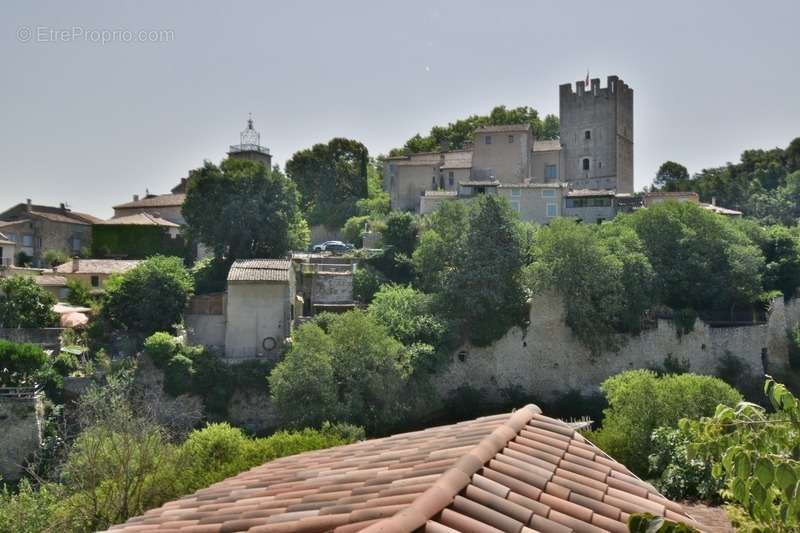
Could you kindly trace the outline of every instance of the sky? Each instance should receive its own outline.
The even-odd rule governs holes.
[[[691,172],[737,160],[744,149],[783,147],[800,134],[800,58],[796,39],[800,5],[796,0],[752,1],[518,1],[251,1],[224,2],[182,1],[2,1],[0,9],[0,210],[29,198],[39,204],[66,203],[75,210],[110,218],[113,206],[145,192],[164,193],[206,159],[218,163],[252,114],[262,142],[281,166],[296,151],[338,136],[358,139],[376,156],[402,144],[411,135],[499,105],[535,107],[541,114],[558,113],[558,85],[591,77],[618,75],[634,89],[635,188],[647,186],[664,160],[681,161]]]

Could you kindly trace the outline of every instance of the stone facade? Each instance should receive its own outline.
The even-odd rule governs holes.
[[[441,199],[426,194],[431,191],[440,192],[458,191],[458,182],[476,181],[481,182],[495,181],[507,185],[530,183],[567,183],[571,189],[609,190],[625,194],[633,193],[633,90],[616,76],[609,76],[607,87],[601,88],[599,79],[593,79],[587,89],[582,81],[577,83],[577,92],[573,92],[571,83],[560,86],[561,137],[557,140],[536,140],[528,124],[488,126],[477,129],[472,140],[464,149],[450,150],[445,146],[438,152],[418,153],[386,158],[384,170],[384,189],[389,193],[392,209],[419,212],[430,211]],[[544,214],[537,214],[535,218],[545,218]]]
[[[583,81],[578,81],[574,92],[570,83],[559,86],[560,98],[560,134],[564,180],[573,184],[578,188],[601,189],[614,189],[622,193],[633,193],[633,90],[616,76],[608,76],[606,87],[600,88],[600,78],[592,79],[588,88]]]
[[[2,432],[0,439],[0,478],[7,481],[15,481],[21,477],[26,462],[41,445],[43,412],[42,397],[38,394],[19,397],[0,395],[0,425]]]
[[[693,331],[679,337],[671,321],[659,320],[657,326],[636,336],[626,336],[619,351],[595,357],[575,336],[565,322],[565,309],[561,298],[554,294],[543,294],[534,299],[531,306],[530,323],[527,328],[514,327],[493,345],[482,348],[463,346],[452,355],[451,364],[434,378],[438,389],[443,397],[463,386],[483,389],[491,395],[504,389],[519,388],[526,393],[547,400],[574,389],[587,394],[599,392],[599,385],[608,377],[627,370],[662,366],[668,356],[688,363],[692,373],[716,375],[720,363],[727,354],[739,359],[757,380],[765,373],[788,365],[786,330],[797,325],[800,320],[800,302],[793,300],[784,306],[783,298],[775,299],[767,324],[740,327],[714,328],[698,320]]]
[[[528,184],[501,184],[497,189],[497,194],[507,200],[511,206],[519,215],[522,220],[534,222],[538,224],[545,224],[554,218],[563,215],[563,197],[566,193],[566,185],[558,183],[530,183]]]

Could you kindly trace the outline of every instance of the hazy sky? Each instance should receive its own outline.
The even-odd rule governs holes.
[[[37,204],[67,202],[74,208],[108,218],[112,205],[129,200],[133,193],[165,192],[206,158],[219,163],[230,144],[236,143],[250,111],[266,145],[281,165],[297,150],[339,135],[359,139],[376,155],[400,145],[413,133],[500,105],[531,105],[543,114],[558,112],[558,84],[582,79],[617,74],[635,89],[635,176],[637,189],[649,184],[657,167],[668,158],[684,163],[691,172],[737,160],[745,148],[785,146],[800,133],[800,58],[797,38],[800,1],[701,1],[549,2],[529,0],[510,2],[435,1],[205,2],[191,1],[44,2],[3,0],[0,13],[0,210],[31,197]],[[165,38],[138,34],[140,30],[171,31]]]

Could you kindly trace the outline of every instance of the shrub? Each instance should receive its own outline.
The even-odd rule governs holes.
[[[226,281],[230,265],[229,261],[219,260],[210,256],[197,261],[191,269],[191,274],[194,281],[195,290],[197,294],[204,294],[224,291],[226,286]]]
[[[385,328],[368,313],[358,310],[326,317],[325,330],[314,322],[302,325],[298,330],[291,348],[284,358],[273,370],[269,379],[272,398],[285,420],[292,425],[313,425],[325,420],[336,420],[364,426],[370,433],[384,431],[402,419],[407,406],[401,393],[405,384],[401,363],[404,352],[404,346],[389,335]]]
[[[415,343],[424,343],[437,348],[442,345],[447,333],[446,324],[434,315],[432,311],[433,298],[410,287],[394,285],[384,285],[375,295],[373,300],[369,307],[369,313],[381,324],[387,329],[388,333],[405,345],[411,345]]]
[[[368,305],[372,300],[375,294],[380,288],[381,284],[385,282],[385,278],[370,268],[360,267],[355,270],[353,277],[353,292],[355,300]]]
[[[654,477],[654,484],[659,491],[670,499],[696,499],[719,502],[719,491],[723,485],[722,481],[713,477],[710,463],[695,457],[690,457],[689,446],[694,437],[690,432],[684,429],[665,427],[660,427],[654,431],[651,438],[652,444],[652,452],[649,457],[649,463],[650,475]]]
[[[107,301],[103,308],[103,313],[113,326],[143,336],[148,336],[157,331],[171,331],[174,325],[180,322],[182,313],[193,290],[193,279],[184,266],[180,258],[174,257],[154,256],[144,261],[120,277],[112,278],[107,285]]]
[[[800,369],[800,326],[796,326],[795,328],[787,331],[788,343],[788,352],[790,367],[796,370]]]
[[[16,492],[11,491],[6,485],[0,486],[0,531],[4,532],[27,533],[38,533],[49,530],[56,522],[58,507],[62,497],[60,487],[56,484],[42,484],[35,487],[27,478],[20,481]]]
[[[33,278],[25,276],[14,276],[7,278],[0,278],[0,327],[7,328],[40,328],[51,327],[56,324],[57,318],[51,307],[56,303],[55,297],[37,284]]]
[[[153,362],[158,368],[164,368],[174,356],[178,353],[180,346],[178,339],[165,332],[155,332],[144,341],[144,352]]]
[[[43,255],[43,260],[47,267],[54,267],[62,264],[67,262],[69,258],[68,258],[67,254],[62,251],[58,250],[46,250]]]
[[[601,387],[609,402],[609,407],[604,410],[603,426],[591,435],[599,447],[640,475],[647,474],[652,432],[660,427],[676,427],[681,417],[696,418],[713,414],[718,404],[734,405],[743,399],[738,392],[718,378],[691,374],[678,374],[659,377],[651,370],[634,370],[621,373],[604,381]]]
[[[356,248],[361,248],[363,240],[362,239],[365,227],[369,222],[371,217],[367,216],[355,216],[348,219],[342,229],[342,236],[345,240],[347,242],[354,244]]]
[[[44,351],[37,345],[11,342],[0,338],[0,386],[32,385],[47,367],[48,359]]]
[[[93,302],[89,288],[78,280],[71,279],[67,281],[67,285],[69,292],[67,302],[72,305],[86,307],[91,306]]]

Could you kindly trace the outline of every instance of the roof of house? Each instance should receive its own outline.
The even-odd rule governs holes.
[[[284,532],[409,532],[452,533],[456,531],[513,532],[627,532],[626,521],[631,513],[647,512],[696,526],[679,504],[669,501],[562,422],[542,415],[537,406],[529,405],[513,413],[494,416],[282,458],[260,466],[150,511],[110,530],[129,533],[149,531],[198,532],[249,531],[253,533]]]
[[[458,197],[458,191],[437,190],[427,190],[423,192],[425,197]]]
[[[459,181],[459,186],[466,187],[496,187],[500,185],[500,182],[496,180],[492,181],[486,180],[483,181],[477,180],[473,181]]]
[[[445,153],[444,164],[442,165],[442,169],[456,169],[471,168],[472,164],[473,154],[472,150],[453,150]]]
[[[180,225],[155,215],[147,213],[136,213],[130,215],[122,216],[100,221],[96,225],[106,225],[147,226],[155,226],[179,228]]]
[[[534,152],[543,151],[551,151],[560,150],[561,148],[560,139],[554,139],[552,140],[534,140],[533,150]]]
[[[510,132],[527,131],[531,128],[529,124],[512,124],[510,125],[494,125],[482,126],[477,129],[477,133]]]
[[[575,189],[567,192],[566,196],[571,197],[586,197],[609,196],[615,196],[615,190],[611,189]]]
[[[67,280],[65,277],[51,274],[43,274],[38,276],[34,276],[33,278],[38,285],[43,286],[59,287],[63,287],[67,286]]]
[[[57,207],[34,204],[20,203],[13,206],[0,214],[0,220],[15,222],[25,219],[29,217],[40,218],[56,222],[85,225],[90,225],[101,220],[101,219],[92,215],[75,211],[65,207]]]
[[[137,266],[141,261],[137,260],[100,259],[72,259],[54,268],[54,272],[68,274],[73,273],[96,274],[114,274],[126,272]],[[77,270],[75,267],[77,261]]]
[[[16,243],[10,240],[7,236],[2,233],[0,233],[0,244],[6,244],[15,245]]]
[[[235,261],[232,265],[228,274],[227,281],[264,281],[289,282],[289,273],[291,266],[291,260],[285,259],[245,259]]]
[[[502,183],[497,187],[504,189],[526,188],[535,189],[559,189],[568,187],[568,183],[564,182],[525,182],[521,183]]]
[[[114,209],[138,208],[155,207],[172,207],[181,206],[186,198],[186,194],[163,194],[161,195],[151,195],[141,199],[113,206]]]

